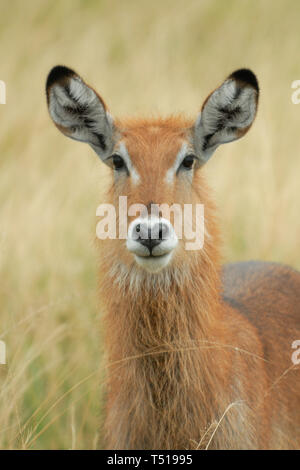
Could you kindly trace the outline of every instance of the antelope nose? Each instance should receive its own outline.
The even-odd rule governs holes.
[[[137,225],[134,228],[133,234],[133,238],[137,241],[144,246],[148,248],[151,255],[152,253],[152,249],[158,245],[164,240],[168,239],[170,235],[170,231],[169,227],[166,223],[162,222],[158,222],[151,225],[146,221],[135,224]]]

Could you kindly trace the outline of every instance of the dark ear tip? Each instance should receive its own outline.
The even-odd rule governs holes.
[[[60,65],[58,65],[51,69],[50,73],[48,75],[46,83],[46,90],[48,90],[54,83],[65,80],[66,78],[76,76],[76,73],[71,69],[67,67]]]
[[[229,77],[230,79],[234,79],[238,81],[242,82],[253,87],[258,93],[259,91],[259,86],[258,81],[255,74],[250,70],[248,69],[239,69],[232,73]]]

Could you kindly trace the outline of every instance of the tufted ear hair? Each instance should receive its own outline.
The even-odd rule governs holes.
[[[223,83],[222,85],[211,93],[204,102],[203,106],[194,126],[194,143],[196,152],[204,164],[211,156],[220,144],[227,143],[238,139],[245,135],[251,126],[255,118],[258,104],[259,90],[258,82],[253,72],[247,69],[240,69],[231,74]]]
[[[46,88],[47,100],[49,112],[52,119],[57,128],[65,135],[76,140],[88,143],[95,151],[104,162],[109,155],[113,147],[114,126],[112,118],[108,112],[105,104],[100,96],[90,87],[72,70],[63,66],[56,66],[50,72],[47,79]]]

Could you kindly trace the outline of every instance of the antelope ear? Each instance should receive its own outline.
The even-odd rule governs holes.
[[[220,87],[215,90],[208,96],[203,105],[194,127],[194,143],[196,152],[204,163],[208,160],[220,144],[227,143],[241,138],[250,128],[255,118],[257,109],[259,93],[259,86],[255,75],[249,69],[240,69],[231,74],[223,83]]]
[[[100,157],[104,161],[109,156],[113,146],[113,138],[114,130],[113,121],[101,97],[90,87],[72,70],[63,66],[56,66],[50,72],[47,79],[46,88],[47,100],[49,112],[54,123],[61,132],[72,139],[88,143]]]

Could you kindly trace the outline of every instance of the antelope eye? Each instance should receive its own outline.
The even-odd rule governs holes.
[[[181,165],[184,169],[190,170],[194,167],[193,166],[195,160],[195,156],[193,155],[187,155],[182,162]]]
[[[123,158],[118,155],[113,155],[112,160],[113,158],[113,164],[114,168],[116,171],[121,170],[126,168],[125,162],[124,162]]]

